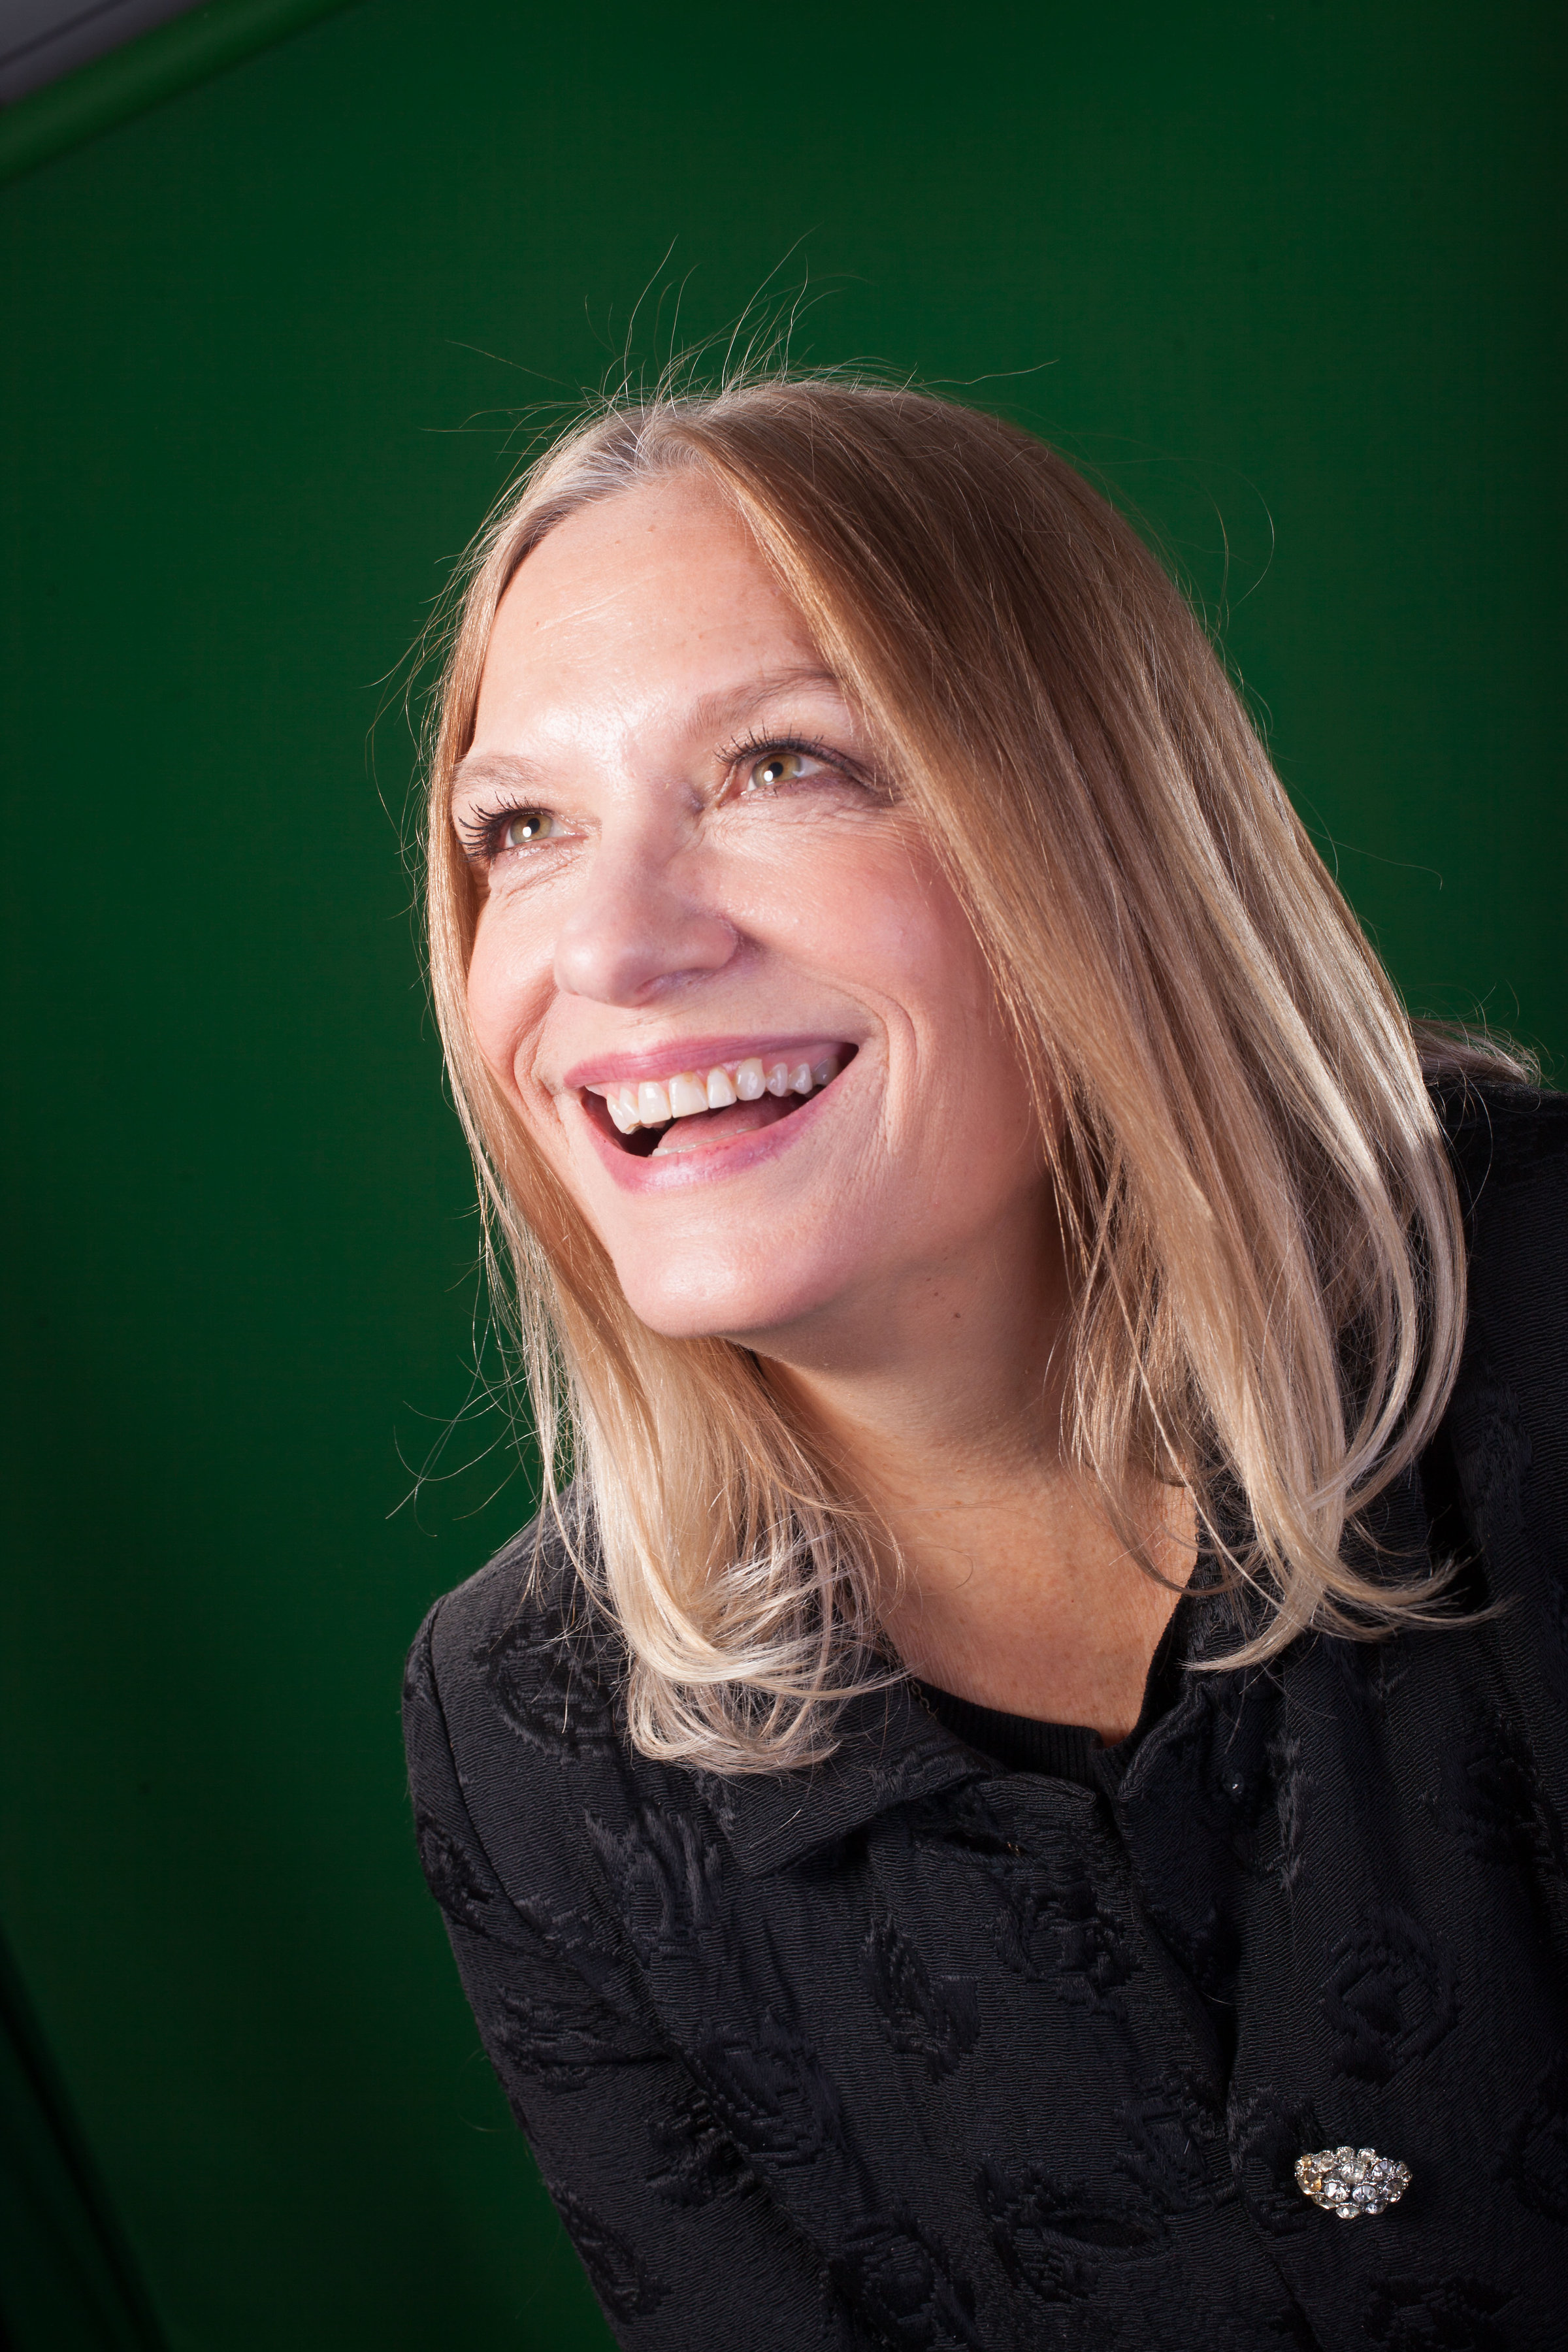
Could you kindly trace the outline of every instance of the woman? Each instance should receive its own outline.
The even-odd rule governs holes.
[[[434,985],[451,1074],[518,1319],[547,1479],[536,1526],[430,1615],[412,1655],[406,1723],[422,1852],[486,2043],[620,2341],[675,2347],[1561,2344],[1568,2212],[1568,2057],[1564,2056],[1563,1234],[1568,1123],[1515,1063],[1412,1027],[1296,819],[1205,636],[1132,532],[1058,457],[1005,425],[909,391],[787,379],[609,411],[565,436],[490,526],[470,570],[439,707],[427,841]]]

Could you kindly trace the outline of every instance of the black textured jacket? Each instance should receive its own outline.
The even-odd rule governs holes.
[[[484,2042],[620,2340],[674,2352],[787,2352],[871,2346],[907,2351],[1383,2346],[1400,2352],[1568,2346],[1568,1918],[1563,1833],[1568,1735],[1568,1100],[1489,1089],[1449,1121],[1472,1212],[1472,1311],[1462,1377],[1438,1440],[1384,1510],[1383,1534],[1404,1554],[1468,1548],[1476,1562],[1464,1595],[1504,1603],[1488,1621],[1367,1645],[1303,1637],[1267,1671],[1187,1676],[1180,1666],[1215,1638],[1215,1601],[1184,1601],[1168,1668],[1132,1740],[1093,1759],[1094,1787],[988,1759],[906,1690],[856,1705],[838,1756],[815,1773],[714,1780],[630,1753],[617,1711],[618,1657],[563,1593],[523,1605],[521,1544],[433,1610],[412,1654],[405,1717],[421,1851]],[[1413,2176],[1402,2202],[1347,2223],[1306,2200],[1292,2174],[1299,2154],[1347,2143],[1403,2160]]]

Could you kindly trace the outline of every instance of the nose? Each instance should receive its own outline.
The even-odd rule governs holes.
[[[644,850],[601,842],[580,897],[556,935],[554,981],[561,992],[626,1007],[642,1006],[681,983],[721,970],[734,953],[739,940],[731,923],[686,887],[694,877],[683,873],[684,860],[657,857]]]

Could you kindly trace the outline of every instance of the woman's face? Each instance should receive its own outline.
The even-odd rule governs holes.
[[[960,1314],[967,1277],[994,1278],[1045,1230],[1043,1159],[1017,1065],[996,1018],[986,968],[958,902],[899,804],[897,784],[741,522],[698,476],[648,484],[581,510],[553,530],[519,569],[500,605],[483,674],[474,740],[456,776],[451,813],[482,900],[468,985],[471,1018],[482,1055],[606,1247],[633,1311],[668,1336],[722,1335],[803,1366],[865,1355],[936,1286]]]

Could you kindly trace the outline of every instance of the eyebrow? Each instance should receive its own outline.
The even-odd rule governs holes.
[[[748,719],[770,701],[807,688],[826,688],[843,697],[843,684],[834,674],[814,665],[804,665],[786,670],[766,674],[743,688],[720,688],[701,697],[691,706],[690,718],[694,731],[700,733],[721,732]]]
[[[745,722],[769,703],[787,694],[812,688],[826,688],[843,697],[843,683],[831,672],[811,664],[750,679],[745,685],[717,688],[697,698],[685,716],[689,731],[700,737],[721,735]],[[450,794],[488,785],[526,789],[542,779],[538,766],[521,754],[499,751],[470,752],[457,763],[451,779]]]
[[[449,798],[455,799],[460,792],[490,786],[497,789],[527,790],[538,772],[534,764],[518,755],[497,751],[467,754],[455,767],[449,784]]]

